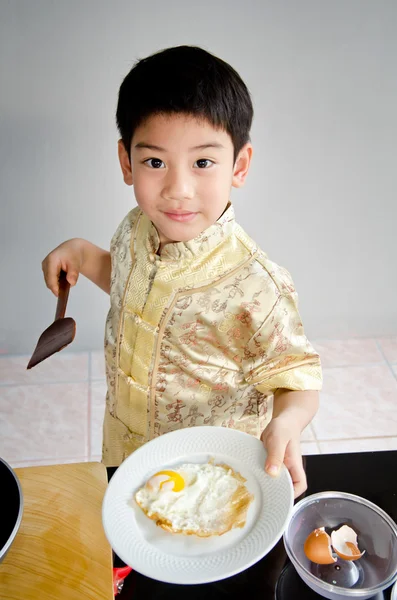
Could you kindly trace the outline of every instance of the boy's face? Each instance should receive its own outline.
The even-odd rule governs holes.
[[[171,242],[191,240],[217,221],[224,211],[229,201],[231,187],[241,187],[247,174],[252,154],[251,144],[245,144],[234,164],[233,159],[234,148],[229,134],[222,130],[216,129],[206,121],[200,121],[190,115],[156,115],[149,118],[135,131],[131,145],[131,163],[122,141],[119,142],[119,156],[125,183],[134,186],[136,200],[139,206],[157,228],[162,246]]]

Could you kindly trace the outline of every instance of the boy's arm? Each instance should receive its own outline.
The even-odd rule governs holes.
[[[283,461],[290,472],[294,487],[295,497],[299,496],[307,487],[306,477],[303,467],[300,448],[300,437],[303,430],[311,421],[318,410],[319,402],[319,395],[317,391],[310,390],[304,391],[295,391],[284,389],[277,389],[274,395],[273,416],[271,421],[262,434],[262,439],[267,451],[267,458],[265,468],[270,475],[277,476]]]
[[[318,391],[311,390],[301,391],[296,391],[285,389],[279,389],[275,391],[273,407],[273,418],[280,418],[280,420],[287,420],[294,423],[300,434],[303,430],[311,421],[318,410],[319,402],[319,395]]]
[[[85,240],[82,240],[83,263],[81,269],[82,274],[108,294],[110,294],[111,266],[111,259],[110,252],[103,249]]]
[[[63,243],[52,251],[48,255],[42,262],[42,267],[45,280],[47,286],[57,297],[59,285],[58,282],[60,270],[66,271],[67,279],[71,286],[76,285],[80,272],[108,294],[110,293],[111,266],[110,253],[83,239],[79,238],[74,238]]]

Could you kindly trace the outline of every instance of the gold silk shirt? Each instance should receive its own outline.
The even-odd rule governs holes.
[[[306,338],[297,308],[297,296],[289,273],[269,260],[235,221],[233,207],[229,206],[219,220],[192,241],[167,244],[159,254],[160,241],[156,228],[138,208],[133,209],[121,223],[112,240],[111,247],[112,266],[110,299],[111,305],[106,324],[105,349],[108,388],[104,425],[103,462],[107,465],[118,465],[139,446],[159,435],[181,428],[202,425],[216,425],[234,428],[259,437],[271,417],[270,397],[277,388],[296,390],[320,390],[322,381],[319,357]]]

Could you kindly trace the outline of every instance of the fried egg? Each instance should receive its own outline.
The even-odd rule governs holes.
[[[230,466],[222,464],[216,465],[210,462],[204,464],[186,463],[175,469],[160,471],[154,475],[136,492],[135,497],[136,502],[148,517],[155,521],[157,525],[170,532],[205,537],[224,534],[232,528],[244,526],[249,505],[253,498],[245,486],[246,481],[239,473],[235,473]]]

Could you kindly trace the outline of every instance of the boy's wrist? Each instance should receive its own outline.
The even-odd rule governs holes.
[[[277,429],[288,431],[288,435],[289,439],[295,438],[299,439],[302,431],[304,428],[302,429],[300,422],[296,419],[296,415],[291,411],[285,411],[272,419],[272,423],[277,427]]]
[[[273,413],[273,418],[277,418],[282,424],[286,425],[290,428],[296,429],[300,434],[311,421],[318,410],[318,392],[309,390],[307,391],[277,390],[274,396]]]
[[[87,246],[89,243],[85,240],[81,238],[73,238],[68,241],[72,246],[74,252],[78,255],[79,269],[80,272],[83,272],[84,264],[86,260],[86,255],[85,253]]]
[[[81,238],[76,238],[77,243],[80,254],[81,267],[81,271],[83,271],[84,265],[86,261],[86,255],[87,241]]]

